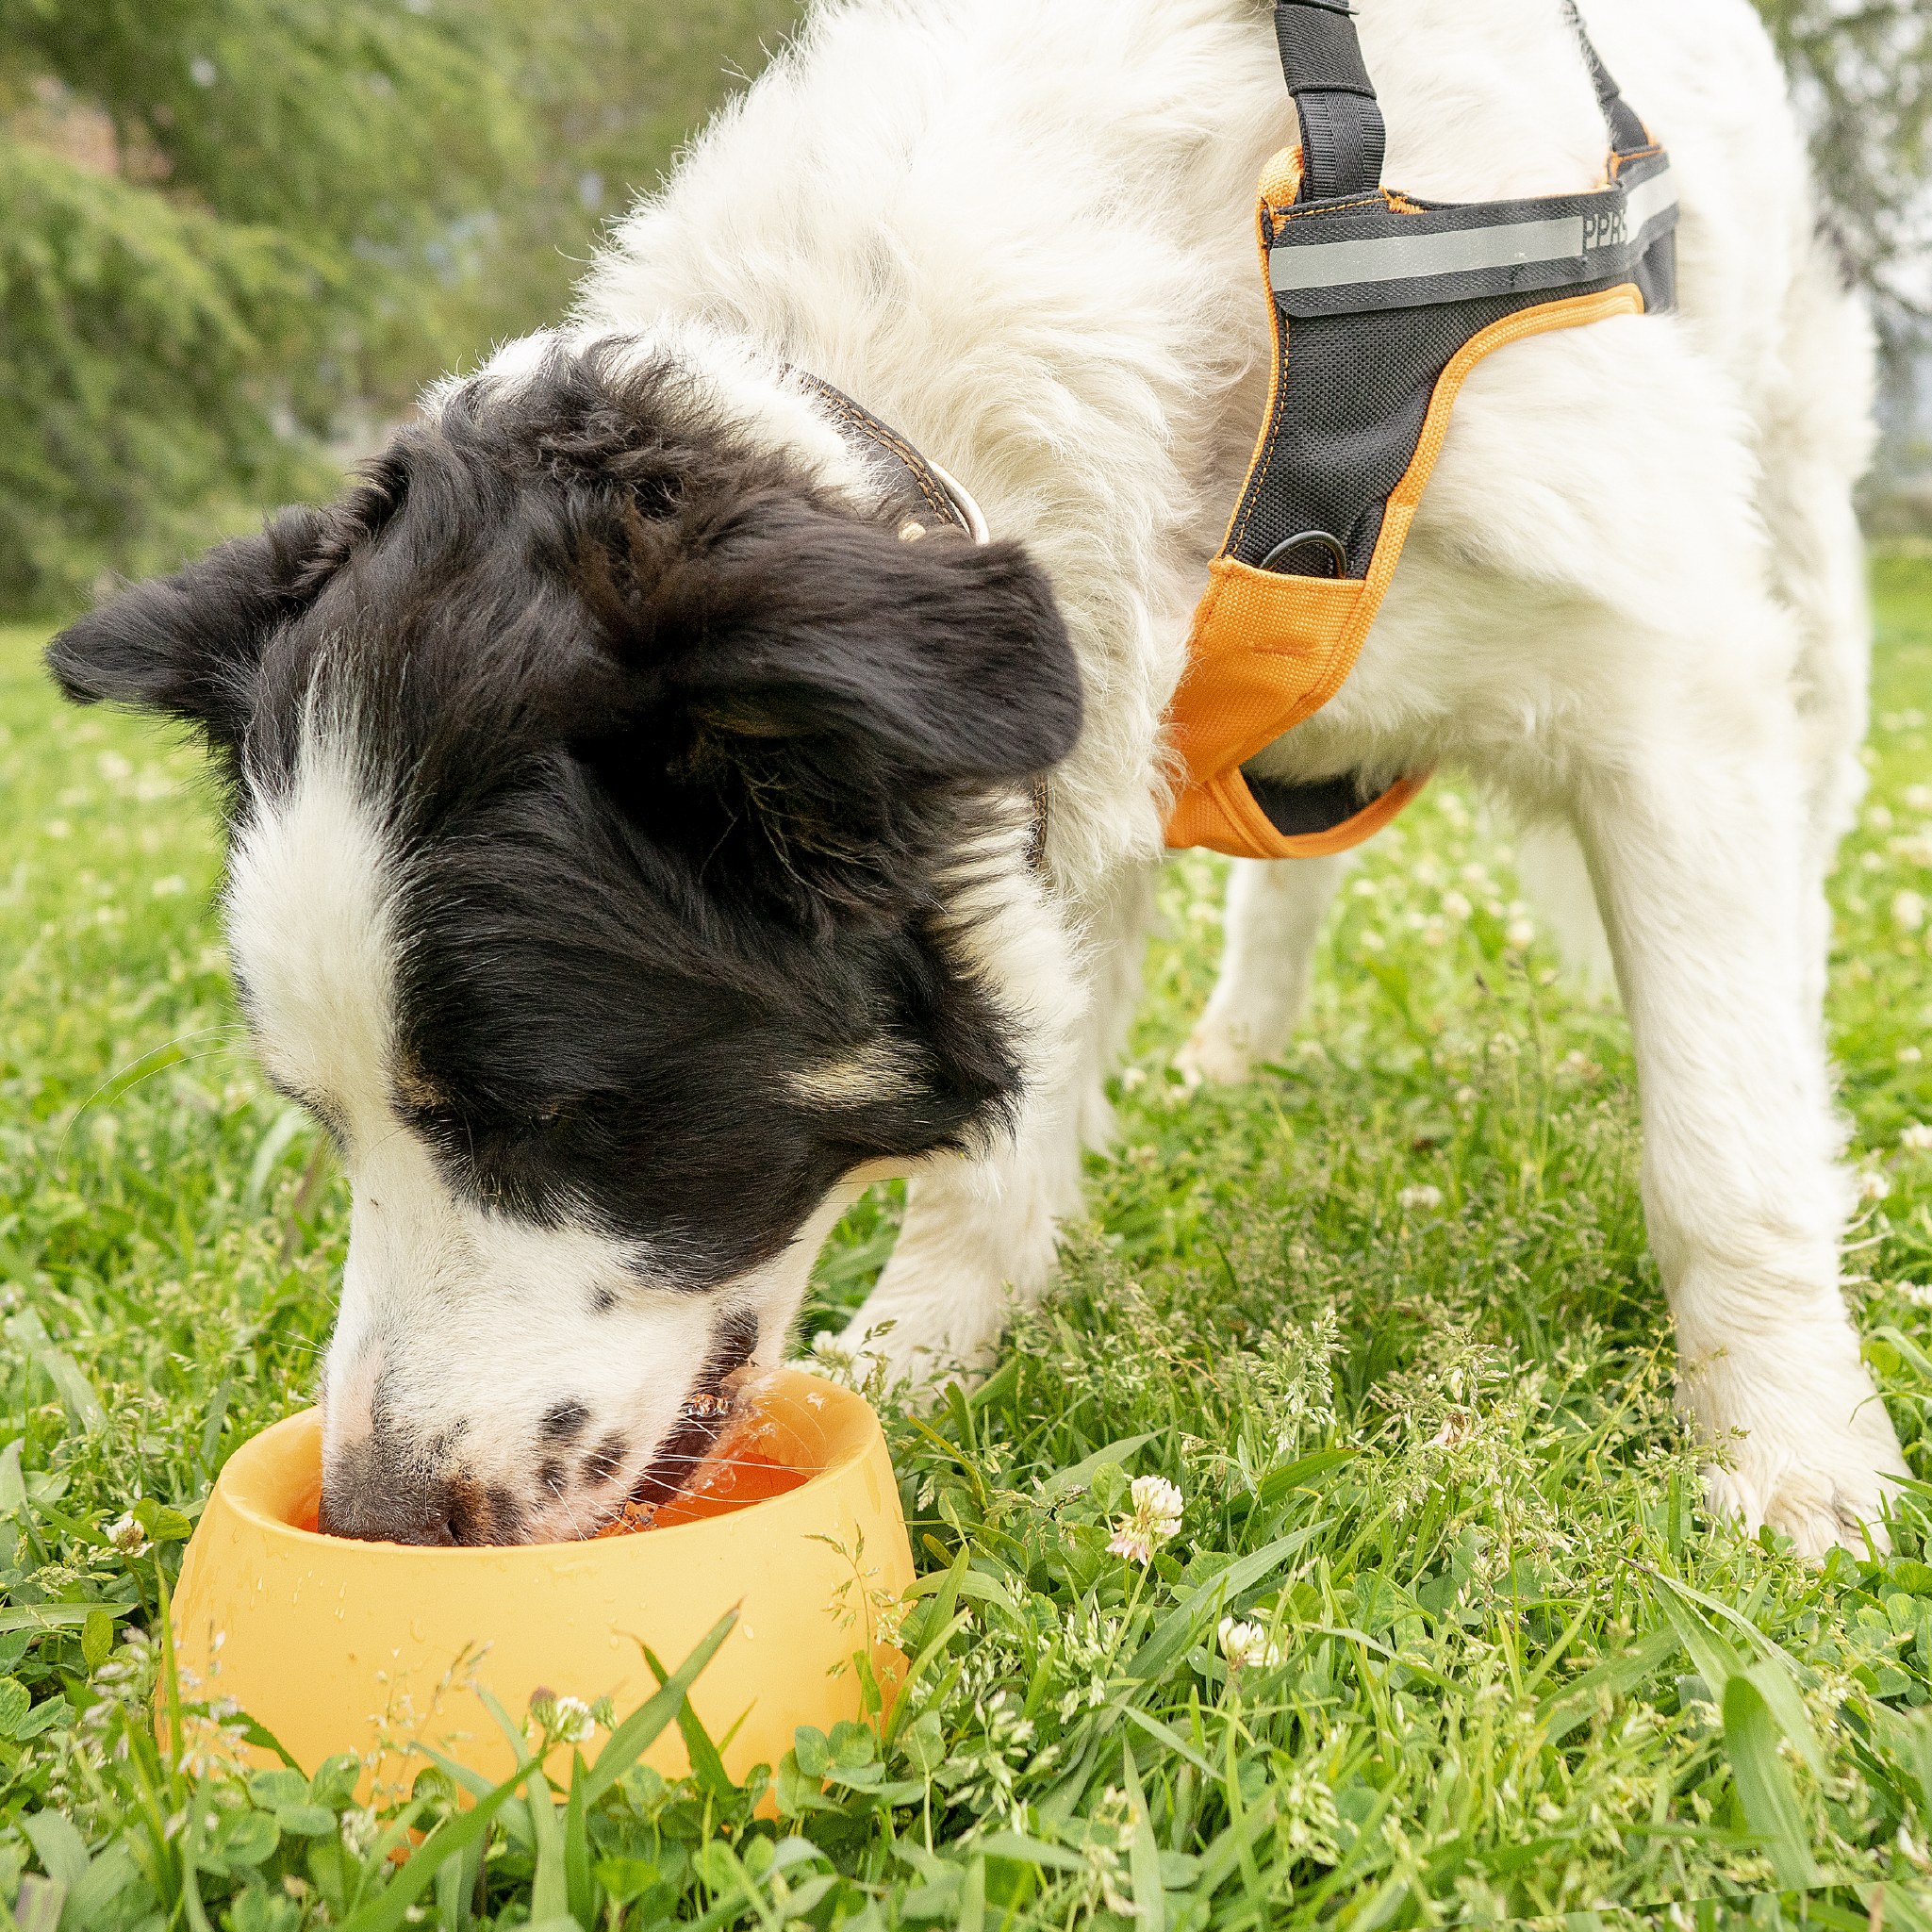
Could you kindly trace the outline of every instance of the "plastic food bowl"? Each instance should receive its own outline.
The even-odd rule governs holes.
[[[740,1782],[754,1763],[777,1764],[799,1727],[863,1716],[866,1692],[852,1655],[865,1653],[888,1701],[904,1663],[879,1630],[915,1575],[893,1472],[876,1415],[858,1395],[799,1370],[784,1369],[760,1388],[764,1447],[809,1478],[801,1486],[728,1514],[598,1541],[506,1547],[424,1548],[328,1538],[311,1530],[320,1485],[321,1413],[313,1409],[275,1425],[235,1452],[222,1471],[186,1555],[173,1613],[186,1697],[234,1701],[309,1772],[333,1754],[358,1751],[367,1768],[363,1789],[405,1787],[428,1760],[409,1747],[427,1743],[497,1781],[515,1769],[510,1748],[475,1691],[484,1686],[518,1719],[539,1690],[593,1703],[609,1695],[621,1718],[658,1688],[640,1645],[671,1671],[735,1604],[739,1620],[689,1694],[696,1713],[721,1751],[727,1770]],[[669,1776],[689,1768],[676,1726],[662,1733],[644,1759]]]

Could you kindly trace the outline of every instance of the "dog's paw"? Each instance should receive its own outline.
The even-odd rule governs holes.
[[[1203,1083],[1235,1086],[1248,1082],[1257,1060],[1247,1045],[1248,1029],[1203,1015],[1181,1048],[1174,1055],[1173,1064],[1190,1089]]]
[[[1882,1512],[1894,1478],[1908,1474],[1889,1417],[1855,1351],[1833,1346],[1800,1371],[1802,1350],[1783,1350],[1768,1364],[1728,1355],[1717,1357],[1686,1380],[1679,1394],[1707,1440],[1726,1449],[1726,1464],[1707,1470],[1708,1498],[1713,1513],[1740,1520],[1748,1530],[1766,1525],[1790,1536],[1800,1556],[1820,1560],[1836,1545],[1865,1556],[1868,1543],[1881,1555],[1891,1550]]]
[[[1880,1556],[1890,1553],[1890,1536],[1882,1520],[1883,1485],[1877,1472],[1869,1472],[1848,1491],[1831,1477],[1810,1470],[1789,1469],[1773,1480],[1767,1494],[1761,1480],[1742,1479],[1735,1470],[1712,1469],[1709,1474],[1708,1496],[1712,1512],[1742,1521],[1748,1528],[1763,1524],[1789,1536],[1800,1557],[1820,1561],[1833,1547],[1842,1546],[1861,1557],[1867,1553],[1867,1541]]]

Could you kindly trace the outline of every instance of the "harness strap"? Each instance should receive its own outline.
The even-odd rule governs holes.
[[[1350,8],[1346,0],[1286,0],[1275,8],[1275,32],[1289,92],[1295,98],[1301,124],[1305,173],[1302,193],[1308,199],[1371,191],[1379,182],[1385,150],[1384,125],[1362,56]]]
[[[829,382],[793,365],[786,371],[823,403],[847,438],[862,438],[892,456],[904,478],[911,497],[930,512],[956,525],[978,545],[990,541],[989,530],[976,502],[953,477],[925,456],[905,437]],[[1029,867],[1037,871],[1044,860],[1049,824],[1049,797],[1048,776],[1044,771],[1033,778],[1030,792],[1032,822],[1027,857]],[[901,535],[916,534],[916,525],[902,526]]]
[[[1650,145],[1649,135],[1640,118],[1623,98],[1617,84],[1607,69],[1588,35],[1576,0],[1563,0],[1565,17],[1577,37],[1589,71],[1599,107],[1610,134],[1612,151],[1620,155],[1633,154]]]
[[[1335,695],[1350,671],[1390,580],[1466,373],[1484,354],[1532,333],[1674,306],[1676,197],[1668,158],[1623,100],[1566,0],[1611,141],[1603,183],[1576,194],[1473,205],[1431,204],[1379,185],[1384,126],[1361,58],[1353,16],[1340,0],[1281,0],[1276,32],[1303,140],[1270,159],[1260,181],[1256,222],[1275,349],[1268,406],[1246,482],[1194,619],[1187,669],[1170,709],[1170,734],[1186,769],[1166,830],[1169,847],[1201,845],[1237,856],[1278,858],[1343,850],[1380,828],[1427,780],[1423,771],[1383,784],[1353,772],[1296,784],[1247,766]]]

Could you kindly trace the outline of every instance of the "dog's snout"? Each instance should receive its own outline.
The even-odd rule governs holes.
[[[322,1533],[356,1540],[388,1542],[419,1546],[487,1545],[522,1542],[528,1530],[528,1511],[507,1487],[478,1482],[459,1469],[439,1473],[418,1467],[372,1468],[367,1463],[325,1474],[317,1525]]]
[[[460,1451],[461,1429],[421,1436],[407,1428],[379,1400],[367,1434],[326,1450],[317,1525],[322,1533],[354,1540],[388,1542],[416,1546],[480,1545],[521,1541],[527,1511],[506,1486],[479,1478]]]
[[[325,1482],[318,1512],[318,1528],[322,1534],[352,1539],[426,1546],[452,1545],[466,1540],[457,1533],[459,1515],[452,1484],[445,1478],[432,1477],[414,1481],[401,1478],[364,1482]]]

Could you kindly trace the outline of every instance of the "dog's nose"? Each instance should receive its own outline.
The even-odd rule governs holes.
[[[451,1483],[435,1478],[413,1480],[405,1478],[358,1483],[324,1483],[318,1511],[318,1528],[322,1534],[350,1539],[427,1546],[453,1545],[460,1542],[458,1513]]]

